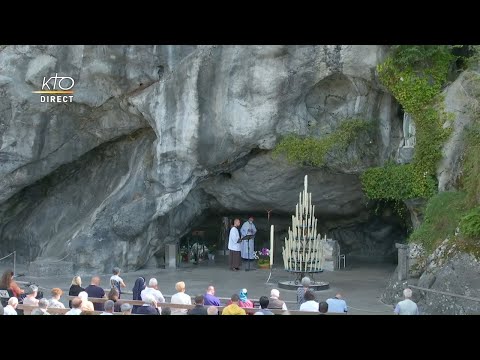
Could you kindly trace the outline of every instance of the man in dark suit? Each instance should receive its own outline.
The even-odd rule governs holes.
[[[202,295],[197,295],[194,300],[195,302],[195,307],[192,309],[188,310],[187,315],[208,315],[207,309],[204,306],[204,296]]]

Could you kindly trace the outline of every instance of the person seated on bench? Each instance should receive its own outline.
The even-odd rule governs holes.
[[[121,307],[118,301],[120,295],[119,294],[117,288],[113,287],[109,292],[108,295],[108,299],[113,301],[115,305],[114,306],[114,312],[121,312]]]
[[[318,312],[319,307],[319,303],[315,301],[315,295],[312,291],[308,290],[304,293],[304,298],[305,302],[301,304],[299,311],[305,311]]]
[[[315,294],[313,290],[314,289],[310,289],[311,281],[309,277],[303,277],[301,281],[302,286],[300,286],[297,290],[297,300],[298,306],[301,306],[306,300],[304,299],[304,295],[307,291],[311,291],[314,295]]]
[[[75,276],[72,280],[68,295],[71,296],[78,296],[79,293],[86,290],[82,287],[81,288],[82,282],[81,277],[79,276]],[[69,301],[69,307],[72,308],[71,301]]]
[[[278,289],[272,289],[271,292],[269,300],[268,308],[271,309],[275,309],[288,310],[286,305],[285,302],[279,299],[280,293]]]
[[[93,276],[91,280],[91,284],[85,288],[85,292],[88,294],[88,297],[93,298],[106,298],[105,291],[99,286],[100,284],[100,277],[96,276]],[[93,308],[97,311],[102,311],[103,309],[103,303],[95,303]]]
[[[38,287],[35,285],[30,285],[26,290],[25,294],[26,293],[27,294],[23,301],[23,304],[26,305],[34,306],[38,306],[39,302],[38,298],[37,300],[36,298],[38,294]]]
[[[328,305],[328,312],[331,313],[347,313],[348,311],[347,305],[345,301],[344,299],[343,301],[341,294],[337,293],[335,297],[327,299],[326,302]]]
[[[157,309],[157,303],[153,295],[151,294],[146,294],[148,295],[144,296],[143,300],[145,304],[138,308],[137,313],[139,315],[159,315],[159,313]]]
[[[158,305],[158,304],[163,303],[165,303],[165,299],[163,295],[159,289],[158,288],[158,283],[156,278],[151,278],[148,285],[145,289],[141,291],[140,296],[141,294],[141,300],[144,301],[146,295],[152,295],[156,301],[159,312],[160,313],[161,313],[161,309]],[[138,307],[137,310],[133,313],[138,313]]]
[[[122,315],[131,315],[132,313],[132,308],[134,307],[128,303],[123,303],[120,308]]]
[[[266,296],[261,296],[263,297],[260,297],[259,301],[261,309],[253,314],[256,315],[274,315],[268,308],[270,301]]]
[[[14,297],[19,298],[22,293],[23,295],[25,291],[19,287],[15,281],[13,279],[14,274],[12,270],[6,270],[3,274],[0,280],[0,289],[11,289],[12,292]]]
[[[204,299],[203,295],[197,295],[195,298],[195,306],[193,309],[189,309],[187,312],[187,315],[208,315],[207,310],[204,306]]]
[[[51,315],[47,312],[48,304],[48,300],[43,298],[38,301],[38,308],[33,310],[31,314],[32,315]]]
[[[319,303],[319,309],[320,315],[324,315],[328,312],[329,308],[329,306],[328,302],[324,301],[323,301]]]
[[[18,304],[18,300],[16,297],[12,297],[8,300],[8,304],[4,309],[4,315],[17,315],[16,309]]]
[[[219,306],[221,305],[220,300],[219,298],[215,296],[215,289],[213,285],[208,286],[208,287],[204,296],[204,305],[208,305]]]
[[[171,308],[169,307],[164,307],[161,311],[161,315],[171,315]]]
[[[192,305],[192,301],[190,296],[189,295],[185,293],[185,282],[181,281],[176,283],[175,287],[177,291],[177,293],[172,296],[170,302],[173,304],[179,304]],[[175,308],[176,309],[172,309],[172,315],[184,315],[187,313],[187,309]]]
[[[238,303],[239,307],[244,308],[254,308],[254,305],[252,301],[247,298],[248,293],[246,288],[240,290],[238,295],[239,297],[239,301]],[[233,300],[229,300],[227,303],[227,305],[231,304]]]
[[[66,315],[80,315],[82,312],[81,305],[82,307],[82,299],[78,297],[75,297],[71,302],[71,306],[73,307],[68,312],[64,314]],[[93,309],[93,306],[92,307]]]
[[[88,296],[87,292],[83,291],[81,292],[80,292],[78,296],[82,301],[81,310],[84,311],[94,311],[94,306],[92,302],[88,300]]]
[[[207,314],[210,315],[218,315],[219,313],[218,309],[217,308],[217,307],[212,305],[207,308]]]
[[[113,315],[114,309],[114,302],[111,300],[107,300],[104,304],[104,312],[103,312],[99,315]]]
[[[240,299],[238,294],[233,294],[231,297],[230,304],[223,309],[222,314],[223,315],[246,315],[246,313],[244,309],[239,306],[239,301]]]
[[[59,308],[63,309],[65,308],[64,304],[59,301],[61,296],[63,293],[63,291],[59,288],[53,288],[51,291],[52,297],[49,301],[49,307],[52,308]]]

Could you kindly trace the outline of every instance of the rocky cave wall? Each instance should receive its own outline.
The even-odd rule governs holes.
[[[368,222],[371,208],[366,207],[358,176],[365,168],[380,164],[396,153],[401,136],[398,105],[377,83],[375,68],[385,55],[384,46],[282,46],[7,46],[0,51],[0,254],[16,249],[23,260],[70,258],[79,269],[94,269],[109,272],[113,263],[128,270],[141,268],[169,242],[176,241],[190,230],[195,220],[207,209],[226,209],[231,212],[264,212],[267,207],[286,217],[291,214],[301,190],[304,175],[308,174],[318,217],[329,221],[329,230]],[[336,130],[341,122],[349,118],[361,118],[375,123],[375,130],[352,143],[343,155],[330,154],[324,167],[317,169],[287,164],[284,159],[272,157],[271,151],[282,135],[289,134],[325,136]],[[39,89],[43,77],[56,73],[74,77],[76,82],[74,100],[71,104],[40,103],[33,91]]]

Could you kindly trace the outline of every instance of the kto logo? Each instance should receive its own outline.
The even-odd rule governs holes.
[[[38,91],[33,91],[33,93],[40,94],[49,94],[47,95],[41,95],[40,100],[43,104],[44,102],[51,103],[60,103],[73,102],[73,95],[74,91],[70,89],[74,88],[75,82],[72,77],[60,76],[56,72],[55,76],[48,78],[44,76],[42,84],[42,89]],[[72,94],[67,96],[66,94]]]

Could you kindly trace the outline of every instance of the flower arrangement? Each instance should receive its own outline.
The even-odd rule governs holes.
[[[270,250],[267,248],[262,248],[262,250],[260,251],[255,251],[254,254],[255,259],[257,259],[259,264],[269,264],[270,260]]]

